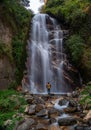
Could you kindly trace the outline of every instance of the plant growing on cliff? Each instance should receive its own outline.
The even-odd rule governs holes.
[[[70,52],[70,53],[72,60],[73,63],[78,66],[81,64],[78,64],[82,62],[80,62],[82,55],[83,57],[84,47],[84,40],[78,35],[72,35],[67,41],[67,46]]]
[[[11,53],[9,52],[10,53],[6,53],[10,56],[9,54],[11,54],[14,64],[15,62],[16,71],[15,75],[17,83],[18,84],[20,84],[21,80],[23,76],[23,71],[25,67],[26,53],[26,46],[27,42],[26,42],[28,38],[28,34],[30,27],[29,28],[30,24],[30,23],[32,16],[33,16],[31,11],[26,10],[20,2],[21,0],[6,0],[2,1],[0,6],[4,7],[4,11],[2,7],[2,13],[5,17],[2,18],[4,23],[5,23],[5,25],[7,20],[7,25],[9,26],[12,31],[13,35],[12,42],[12,46],[11,50],[12,49]],[[2,51],[0,52],[5,53],[9,51],[5,49],[7,48],[6,47],[1,47]],[[2,45],[4,46],[4,44]]]
[[[3,57],[1,56],[6,55],[12,63],[13,60],[12,53],[12,48],[11,50],[10,46],[6,45],[5,43],[0,40],[0,56]]]

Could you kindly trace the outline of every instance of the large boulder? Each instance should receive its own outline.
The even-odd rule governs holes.
[[[69,102],[68,99],[61,99],[63,100],[59,100],[58,104],[61,106],[65,105]]]
[[[46,107],[42,104],[37,104],[35,110],[37,112],[38,112],[45,108]]]
[[[91,127],[87,126],[89,125],[83,124],[81,125],[79,125],[75,126],[75,130],[91,130]]]
[[[30,128],[35,122],[32,118],[28,118],[30,119],[23,120],[17,123],[14,129],[15,130],[30,130]]]
[[[58,124],[61,126],[68,126],[73,125],[77,123],[77,120],[73,117],[67,117],[63,118],[59,118],[58,120]]]
[[[31,105],[29,108],[28,114],[33,115],[31,114],[35,114],[35,109],[36,105]]]
[[[48,112],[48,117],[50,118],[54,118],[60,115],[60,112],[54,108],[51,108]]]
[[[38,123],[37,127],[36,125],[36,130],[48,130],[48,128],[43,125],[44,124]]]
[[[37,113],[38,118],[39,117],[43,117],[48,115],[48,111],[45,109],[43,109]]]

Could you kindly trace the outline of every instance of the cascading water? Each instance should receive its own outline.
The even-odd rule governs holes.
[[[65,81],[64,76],[64,64],[67,65],[66,61],[67,61],[65,53],[64,55],[63,46],[63,32],[60,27],[57,23],[55,19],[52,18],[45,14],[39,14],[35,15],[32,21],[32,29],[30,39],[28,42],[28,56],[29,64],[27,70],[28,68],[28,72],[30,83],[30,91],[32,91],[34,93],[46,93],[46,85],[49,81],[52,86],[51,89],[51,92],[59,93],[66,92],[69,90],[70,90],[69,85],[69,83]]]

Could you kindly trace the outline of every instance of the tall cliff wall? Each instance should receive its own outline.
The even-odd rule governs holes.
[[[15,1],[7,0],[5,0],[0,2],[0,89],[2,89],[6,88],[10,85],[15,83],[15,86],[12,87],[14,87],[20,84],[22,78],[24,67],[25,62],[26,58],[25,53],[25,47],[27,43],[28,34],[30,27],[29,28],[31,18],[32,16],[31,12],[26,10],[23,6],[24,5],[21,5],[19,0]]]
[[[7,54],[8,52],[9,54],[11,50],[12,52],[12,41],[13,35],[12,30],[10,26],[8,26],[7,21],[3,21],[2,14],[0,14],[0,89],[4,89],[5,88],[14,80],[15,76],[14,71],[15,73],[15,67],[13,61],[11,64],[11,61]],[[12,55],[11,56],[12,58]]]

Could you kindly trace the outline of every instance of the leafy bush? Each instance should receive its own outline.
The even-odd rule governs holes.
[[[56,17],[59,21],[63,22],[64,25],[65,23],[71,26],[70,27],[70,28],[75,31],[79,31],[77,30],[80,29],[82,25],[83,25],[86,18],[86,14],[83,10],[86,8],[89,3],[88,0],[80,1],[82,0],[73,0],[75,1],[71,0],[60,0],[62,1],[58,0],[54,1],[55,0],[48,0],[46,7],[44,10],[44,12],[45,12],[52,15],[52,16]]]
[[[86,87],[80,94],[81,98],[79,102],[81,102],[79,103],[84,105],[84,103],[89,105],[89,106],[91,110],[91,85],[90,85],[86,86]]]
[[[83,66],[82,67],[84,71],[83,72],[84,81],[85,79],[87,82],[91,80],[91,48],[86,48],[88,49],[85,49],[82,59],[82,64]]]
[[[0,103],[0,126],[3,126],[5,121],[9,119],[12,120],[12,124],[7,127],[7,130],[12,130],[14,128],[15,124],[16,121],[21,119],[21,118],[17,116],[18,117],[13,117],[13,115],[17,115],[15,114],[24,112],[24,109],[23,105],[26,105],[26,101],[25,100],[20,93],[17,92],[13,90],[3,90],[5,91],[0,91],[0,100],[1,98]]]
[[[82,38],[78,35],[73,35],[68,39],[67,44],[67,46],[70,52],[70,53],[73,63],[75,63],[75,65],[79,66],[79,65],[81,62],[80,61],[84,51],[84,42]]]

